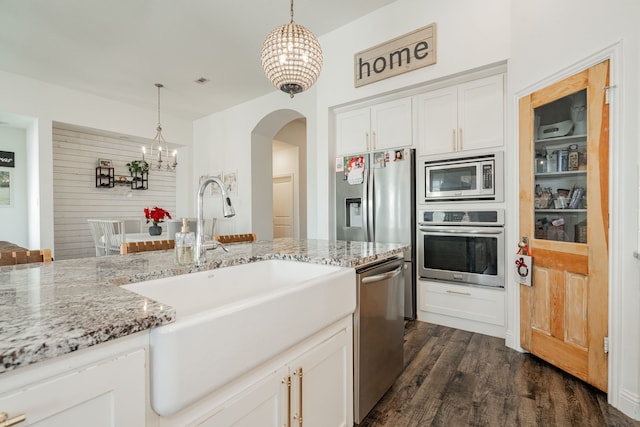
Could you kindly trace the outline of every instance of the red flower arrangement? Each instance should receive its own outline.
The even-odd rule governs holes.
[[[161,208],[157,207],[153,207],[152,209],[144,208],[144,212],[146,220],[146,223],[153,222],[153,225],[156,226],[160,223],[164,221],[164,217],[165,218],[173,219],[172,218],[169,212]]]

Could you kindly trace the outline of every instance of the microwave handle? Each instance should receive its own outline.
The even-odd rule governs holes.
[[[431,231],[443,233],[456,234],[470,234],[491,235],[495,235],[502,234],[504,230],[480,229],[472,229],[474,230],[452,228],[450,229],[445,229],[433,227],[420,227],[420,231]]]

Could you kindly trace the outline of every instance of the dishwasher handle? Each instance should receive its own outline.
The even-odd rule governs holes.
[[[396,269],[389,272],[384,273],[376,275],[365,277],[361,280],[362,284],[372,283],[390,279],[397,276],[401,273],[403,269],[403,264]]]

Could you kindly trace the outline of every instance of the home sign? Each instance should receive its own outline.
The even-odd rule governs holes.
[[[0,151],[0,166],[3,167],[15,167],[15,163],[14,152],[12,152]]]
[[[436,63],[436,24],[432,23],[426,26],[391,40],[355,54],[354,59],[354,85],[358,87],[421,68]]]

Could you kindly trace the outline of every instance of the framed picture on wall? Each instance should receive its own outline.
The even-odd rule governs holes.
[[[206,178],[210,177],[214,177],[217,178],[222,181],[223,181],[223,173],[221,172],[218,172],[214,173],[208,173],[210,174],[200,176],[199,183],[200,185]],[[209,184],[210,190],[209,190],[211,195],[215,195],[220,194],[220,189],[217,185],[213,184]]]
[[[11,193],[11,171],[0,170],[0,207],[11,207],[12,200]]]
[[[235,171],[225,171],[223,177],[224,175],[224,177],[223,181],[225,186],[225,190],[230,194],[237,194],[237,170],[233,170]]]
[[[5,167],[15,167],[15,153],[13,152],[4,151],[0,151],[0,166]]]
[[[112,165],[112,161],[107,159],[99,159],[98,162],[98,166],[100,167],[109,168],[113,167]]]

